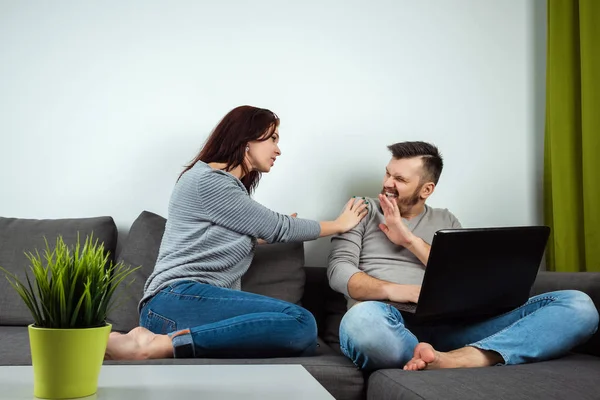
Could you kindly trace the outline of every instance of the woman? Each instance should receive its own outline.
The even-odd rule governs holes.
[[[169,205],[167,222],[155,269],[147,281],[140,305],[140,326],[125,334],[111,333],[106,353],[106,359],[135,359],[181,357],[268,357],[310,354],[316,349],[317,326],[313,316],[305,309],[284,301],[240,291],[241,278],[249,268],[257,241],[266,242],[304,241],[348,231],[357,225],[366,214],[366,204],[351,199],[336,221],[318,222],[275,213],[254,201],[249,196],[258,184],[261,174],[269,172],[279,154],[279,118],[269,110],[246,106],[241,106],[229,112],[217,126],[198,155],[184,170],[175,186]]]

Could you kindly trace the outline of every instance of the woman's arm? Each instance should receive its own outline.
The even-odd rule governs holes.
[[[343,232],[352,228],[366,215],[366,208],[362,200],[357,202],[350,200],[344,212],[334,221],[317,222],[312,220],[296,218],[274,212],[252,199],[233,177],[221,171],[215,170],[201,174],[197,184],[197,200],[199,204],[198,211],[199,216],[216,224],[243,234],[259,238],[270,243],[312,240],[321,237]]]

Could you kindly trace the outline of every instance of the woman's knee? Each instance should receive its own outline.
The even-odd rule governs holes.
[[[284,312],[293,317],[302,325],[302,329],[306,332],[312,332],[316,337],[317,331],[317,324],[314,316],[311,312],[304,308],[295,304],[291,304],[289,309]]]
[[[291,344],[294,351],[308,354],[314,352],[316,349],[318,330],[317,323],[313,314],[304,308],[296,305],[293,305],[292,309],[287,312],[288,315],[293,316],[296,320],[298,325],[294,331],[295,340],[293,340]]]

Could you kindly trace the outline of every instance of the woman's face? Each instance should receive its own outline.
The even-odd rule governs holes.
[[[248,144],[246,155],[246,160],[250,166],[250,170],[257,171],[263,173],[268,173],[273,166],[277,157],[281,155],[281,152],[278,146],[279,138],[279,132],[277,127],[274,131],[268,130],[266,135],[271,135],[266,140],[258,141],[253,141]]]

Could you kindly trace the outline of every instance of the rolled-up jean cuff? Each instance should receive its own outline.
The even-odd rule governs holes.
[[[184,329],[167,334],[172,339],[173,349],[173,353],[175,358],[195,358],[195,350],[193,340],[189,329]]]
[[[481,343],[481,342],[482,341],[466,345],[472,347],[479,349],[480,350],[488,351],[492,351],[497,353],[503,358],[503,362],[495,364],[495,366],[498,366],[509,365],[509,359],[507,355],[503,352],[499,350],[495,349],[491,349],[490,347],[486,345]]]

